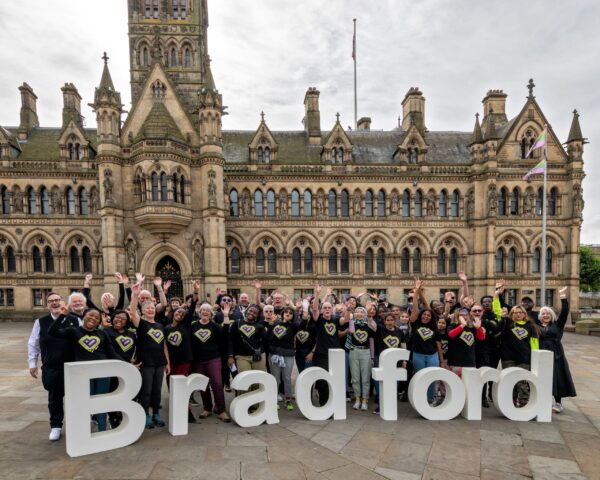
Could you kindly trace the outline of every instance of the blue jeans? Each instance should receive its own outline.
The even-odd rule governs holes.
[[[109,392],[110,382],[110,378],[96,378],[90,380],[90,391],[91,395],[104,394]],[[99,413],[94,415],[96,420],[98,424],[98,431],[106,431],[107,421],[107,413]]]
[[[429,355],[422,354],[413,352],[413,364],[415,373],[425,368],[432,367],[440,367],[438,354],[436,353]],[[435,382],[428,386],[427,395],[428,401],[429,403],[433,402],[435,390]]]

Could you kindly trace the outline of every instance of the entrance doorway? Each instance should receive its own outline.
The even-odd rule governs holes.
[[[177,297],[183,299],[184,298],[183,291],[183,286],[181,276],[181,270],[177,261],[170,256],[164,256],[158,263],[156,267],[156,275],[163,279],[163,284],[170,280],[171,282],[171,286],[167,293],[167,298]]]

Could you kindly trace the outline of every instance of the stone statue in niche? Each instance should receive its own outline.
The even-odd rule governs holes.
[[[390,211],[392,215],[397,215],[399,211],[399,194],[395,191],[392,195],[390,203]]]
[[[316,203],[316,213],[318,218],[322,217],[324,215],[325,207],[325,200],[324,195],[321,191],[317,194]]]
[[[136,272],[136,246],[132,240],[128,240],[126,247],[127,272]]]
[[[361,201],[362,200],[361,195],[358,193],[354,195],[353,202],[353,212],[355,216],[359,216],[362,214],[362,210]]]
[[[241,216],[245,217],[250,215],[251,210],[249,193],[245,190],[242,196],[241,209]]]
[[[531,192],[526,192],[524,198],[524,214],[529,216],[532,212],[533,204],[533,193]]]
[[[287,194],[284,190],[279,196],[279,212],[281,217],[287,217],[288,213],[288,198]]]
[[[468,218],[473,218],[475,214],[475,197],[474,190],[470,190],[468,194],[467,203],[467,212]]]
[[[14,195],[14,209],[15,213],[23,213],[23,194],[19,189]]]
[[[90,207],[91,213],[96,213],[99,203],[98,194],[96,189],[95,188],[92,192],[90,199]]]
[[[498,199],[497,195],[496,186],[495,184],[491,184],[489,187],[488,192],[488,200],[489,214],[493,216],[496,215],[497,211]]]
[[[112,178],[112,173],[110,169],[106,169],[104,173],[104,179],[103,183],[104,193],[105,204],[112,203],[113,189],[114,184]]]
[[[573,188],[574,192],[573,201],[573,213],[575,217],[582,217],[582,213],[585,206],[585,203],[583,197],[583,190],[577,183]]]
[[[434,216],[435,214],[436,194],[432,191],[430,191],[427,196],[426,201],[426,210],[427,216]]]
[[[216,199],[217,188],[215,182],[213,178],[210,178],[208,188],[209,203],[209,207],[216,207],[217,205],[217,197]]]
[[[203,246],[200,241],[196,241],[193,246],[194,262],[194,273],[198,274],[202,273],[204,269],[204,263]]]
[[[55,190],[51,194],[51,206],[55,214],[63,214],[63,203],[62,196],[60,192]]]

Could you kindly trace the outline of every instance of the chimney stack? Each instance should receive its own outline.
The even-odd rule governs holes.
[[[414,124],[423,134],[426,130],[425,123],[425,99],[422,92],[420,91],[418,87],[411,87],[407,93],[402,103],[403,113],[402,126],[403,130],[407,130]]]
[[[20,124],[18,130],[18,136],[20,140],[27,140],[30,132],[33,128],[39,127],[39,121],[37,113],[37,97],[32,88],[25,82],[18,88],[21,93],[21,101],[22,103],[20,113]]]
[[[60,89],[63,93],[63,128],[72,120],[81,127],[83,127],[83,119],[81,115],[81,97],[78,92],[76,87],[71,83],[67,83]]]
[[[309,138],[309,143],[312,145],[321,145],[321,127],[320,120],[319,99],[320,93],[315,87],[310,87],[307,91],[304,99],[305,111],[304,126]]]
[[[358,120],[357,125],[357,129],[360,130],[370,131],[371,127],[371,118],[369,117],[362,117]]]

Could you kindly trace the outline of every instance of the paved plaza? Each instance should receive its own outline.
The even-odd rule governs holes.
[[[54,444],[48,441],[49,426],[45,392],[39,381],[31,378],[26,367],[26,344],[30,328],[28,324],[0,323],[0,479],[237,479],[250,480],[387,479],[398,480],[435,479],[495,479],[508,480],[524,478],[547,479],[600,479],[600,338],[566,334],[564,341],[579,397],[564,400],[565,412],[554,416],[551,424],[509,422],[493,408],[485,410],[482,422],[469,422],[459,418],[448,422],[433,422],[422,419],[405,403],[399,403],[399,421],[385,422],[370,412],[354,412],[348,405],[348,420],[342,421],[310,422],[297,411],[281,411],[279,425],[242,429],[233,424],[223,424],[213,417],[191,426],[187,437],[171,437],[166,428],[146,431],[135,445],[110,452],[72,459],[66,454],[64,438]],[[163,403],[168,406],[165,389]]]

